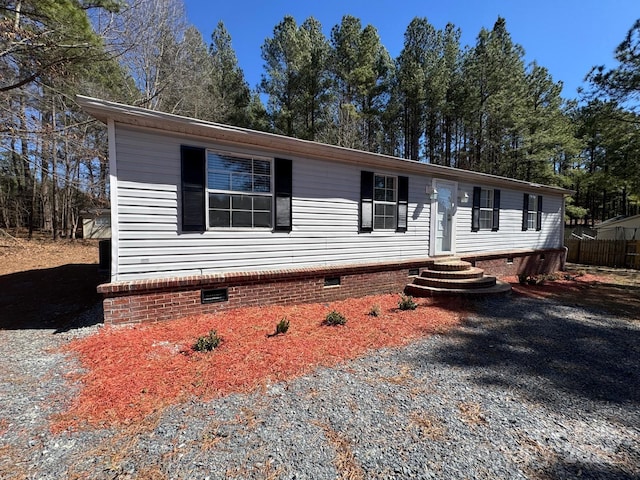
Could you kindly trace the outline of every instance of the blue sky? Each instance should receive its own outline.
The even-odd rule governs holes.
[[[575,98],[577,89],[592,66],[602,64],[614,66],[613,52],[635,20],[640,18],[640,1],[636,0],[432,0],[325,0],[321,1],[299,0],[185,0],[188,18],[201,32],[207,44],[218,21],[222,20],[231,35],[234,48],[249,85],[253,88],[259,83],[263,69],[260,48],[266,38],[272,36],[274,26],[287,14],[292,15],[300,25],[308,16],[313,16],[320,21],[328,38],[333,26],[339,23],[343,15],[350,14],[361,19],[363,26],[370,24],[376,27],[387,50],[395,58],[402,49],[403,36],[407,26],[413,17],[426,17],[431,24],[441,30],[449,21],[462,30],[462,45],[473,45],[481,27],[491,29],[498,16],[504,17],[513,40],[524,48],[526,62],[535,61],[549,70],[555,81],[561,80],[564,84],[563,94],[564,98]]]

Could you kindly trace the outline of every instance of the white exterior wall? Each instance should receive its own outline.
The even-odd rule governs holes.
[[[559,248],[563,246],[563,196],[545,193],[541,194],[543,198],[542,228],[539,232],[534,229],[522,231],[522,219],[523,193],[540,194],[532,190],[513,190],[500,187],[501,194],[499,231],[494,232],[489,230],[471,231],[471,220],[473,200],[473,187],[482,184],[461,184],[457,186],[459,194],[466,191],[469,196],[468,202],[462,205],[458,204],[456,226],[456,243],[457,253],[486,252],[494,252],[523,249]]]
[[[230,152],[235,150],[227,147],[219,148],[215,144],[116,124],[116,139],[117,187],[112,190],[118,201],[112,203],[113,222],[117,223],[114,234],[112,281],[208,274],[232,271],[248,271],[406,260],[428,256],[430,207],[425,193],[426,185],[432,180],[424,176],[409,175],[408,232],[382,231],[359,233],[360,170],[367,170],[390,175],[404,175],[402,171],[387,170],[280,155],[293,161],[293,197],[292,202],[293,230],[289,233],[255,229],[216,229],[201,233],[190,232],[180,233],[180,144],[197,146]],[[234,149],[238,152],[274,157],[264,152]]]
[[[640,215],[636,215],[616,221],[608,221],[596,227],[597,235],[597,240],[625,240],[630,241],[640,239]]]

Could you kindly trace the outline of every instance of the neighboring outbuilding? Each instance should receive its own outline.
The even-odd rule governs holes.
[[[433,265],[435,259],[454,255],[496,275],[550,272],[561,268],[566,254],[563,244],[564,196],[571,192],[565,189],[381,155],[172,115],[86,97],[77,97],[83,109],[108,125],[112,235],[111,281],[98,288],[104,295],[105,321],[113,323],[161,320],[233,307],[274,303],[324,301],[384,292],[400,292],[417,274]]]
[[[607,220],[594,227],[597,233],[597,240],[625,240],[629,241],[636,240],[640,240],[640,213],[639,215],[629,216],[619,216]]]
[[[111,214],[110,209],[100,209],[96,208],[81,212],[83,239],[111,239]]]

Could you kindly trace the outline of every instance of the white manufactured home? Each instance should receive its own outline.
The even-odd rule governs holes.
[[[440,257],[457,256],[496,274],[537,273],[558,269],[564,258],[563,238],[564,196],[571,192],[560,188],[412,161],[197,120],[86,97],[77,97],[82,108],[108,126],[112,237],[110,282],[98,288],[104,295],[105,321],[114,323],[161,320],[237,306],[271,303],[321,301],[382,292],[400,292],[405,284]]]

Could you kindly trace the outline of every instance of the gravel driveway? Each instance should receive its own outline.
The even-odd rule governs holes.
[[[562,305],[549,300],[515,298],[486,301],[477,305],[477,313],[449,334],[433,336],[399,349],[385,349],[335,368],[325,368],[290,382],[267,385],[252,394],[233,395],[205,403],[198,401],[178,405],[149,418],[144,425],[134,425],[118,430],[98,430],[52,435],[47,428],[47,417],[63,410],[76,388],[65,375],[77,369],[75,361],[50,349],[77,335],[84,335],[98,327],[79,328],[60,333],[49,330],[0,330],[0,478],[64,478],[315,479],[422,479],[531,478],[640,479],[640,322],[614,318],[582,307]]]

